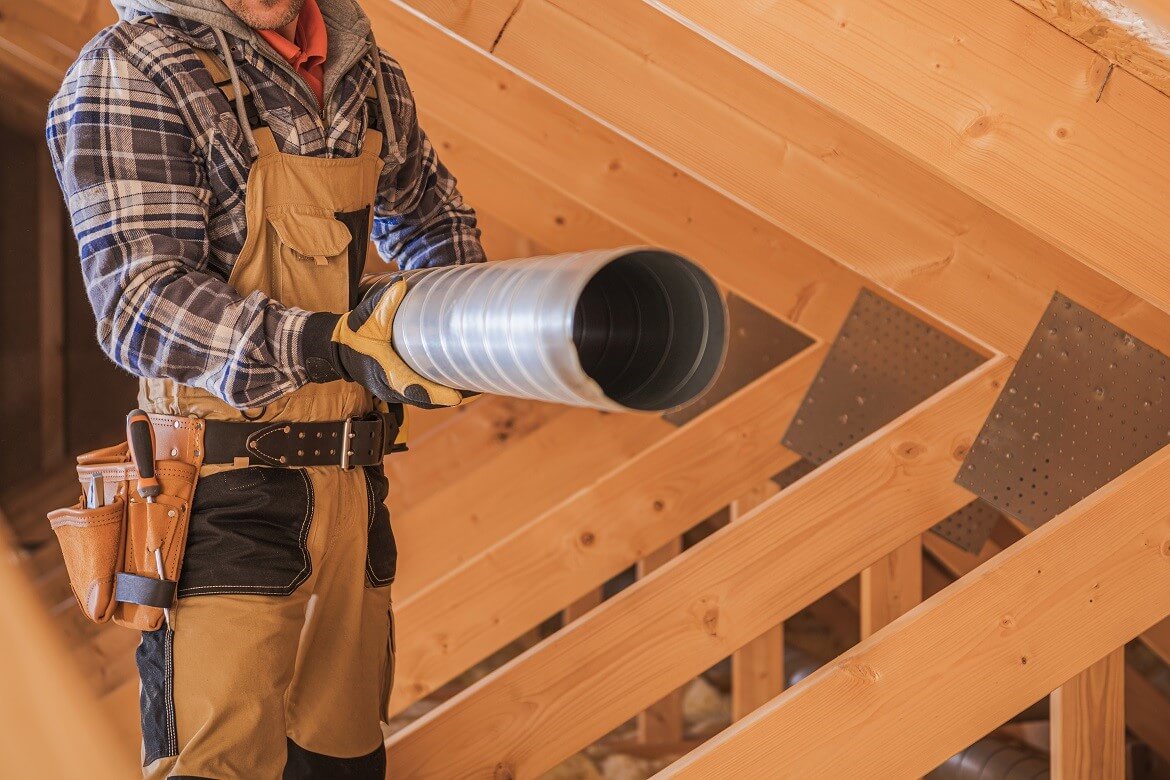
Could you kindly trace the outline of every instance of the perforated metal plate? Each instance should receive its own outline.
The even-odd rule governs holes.
[[[782,443],[815,463],[823,463],[985,362],[983,356],[946,334],[868,290],[862,290],[784,438]]]
[[[664,416],[667,421],[676,425],[684,424],[811,345],[813,339],[733,293],[729,293],[727,302],[730,325],[728,353],[723,369],[713,385],[699,400],[680,410]]]
[[[995,525],[1002,516],[1000,512],[981,499],[976,499],[964,507],[957,511],[931,529],[935,533],[960,548],[973,554],[979,553],[992,533]]]
[[[824,463],[980,365],[985,359],[982,355],[899,307],[866,289],[861,292],[782,442],[814,464]],[[981,550],[998,516],[987,508],[967,506],[932,529],[941,536],[969,552]],[[802,476],[800,462],[772,479],[782,486],[793,475]]]
[[[1170,441],[1170,399],[1167,394],[1170,360],[1166,356],[1058,292],[1050,304],[964,462],[956,482],[1034,529],[1140,462]]]
[[[816,469],[817,465],[806,459],[802,458],[793,464],[772,477],[773,482],[783,489],[794,483]]]

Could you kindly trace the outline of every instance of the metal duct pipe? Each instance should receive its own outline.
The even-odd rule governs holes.
[[[693,262],[668,251],[636,247],[421,270],[409,275],[409,289],[398,310],[393,329],[394,346],[407,364],[427,379],[460,389],[616,411],[671,411],[696,399],[713,383],[724,361],[728,332],[726,306],[713,280]]]

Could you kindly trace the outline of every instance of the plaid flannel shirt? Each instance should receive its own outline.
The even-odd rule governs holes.
[[[242,296],[226,284],[234,261],[244,243],[246,230],[244,202],[251,155],[232,106],[216,86],[192,47],[217,50],[211,27],[172,16],[155,15],[155,24],[122,21],[103,31],[85,47],[50,106],[46,134],[57,175],[71,213],[88,294],[96,315],[98,342],[114,362],[138,376],[163,377],[204,389],[238,408],[262,406],[307,382],[301,351],[301,334],[310,312],[285,307],[257,291]],[[385,163],[375,202],[372,237],[382,257],[408,269],[483,261],[476,221],[418,124],[413,99],[400,65],[382,53],[381,68],[392,110],[383,151]],[[327,100],[331,126],[326,128],[306,87],[274,61],[265,44],[228,37],[231,53],[261,115],[284,152],[312,156],[355,157],[368,120],[365,94],[375,74],[370,56],[363,56],[344,76]]]

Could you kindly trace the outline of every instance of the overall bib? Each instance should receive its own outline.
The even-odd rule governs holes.
[[[202,467],[194,498],[186,553],[169,624],[144,635],[136,655],[140,673],[145,776],[259,780],[283,777],[384,778],[383,720],[393,671],[391,591],[396,555],[385,503],[387,486],[378,451],[377,465],[288,467],[260,465],[248,458]],[[258,154],[251,167],[246,190],[247,237],[228,282],[244,296],[258,289],[288,307],[342,313],[351,308],[364,263],[372,207],[382,166],[382,133],[371,124],[357,158],[316,158],[281,153],[270,129],[253,117],[249,127]],[[139,404],[151,414],[194,415],[209,420],[256,423],[335,421],[369,415],[375,401],[359,384],[341,381],[308,385],[262,408],[240,412],[204,390],[149,378],[141,383]],[[293,446],[324,456],[345,445],[334,429],[300,434]],[[205,65],[230,101],[239,100],[223,62],[201,50]]]

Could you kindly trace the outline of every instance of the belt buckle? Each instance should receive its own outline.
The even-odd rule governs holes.
[[[350,447],[350,441],[354,437],[353,428],[354,417],[347,417],[344,422],[343,429],[340,466],[342,470],[348,471],[354,468],[351,464],[350,459],[353,453]]]

